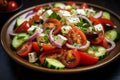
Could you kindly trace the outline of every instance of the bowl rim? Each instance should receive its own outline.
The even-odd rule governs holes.
[[[12,20],[24,13],[25,13],[31,10],[36,6],[38,5],[36,5],[31,7],[30,7],[19,12],[10,18],[3,27],[1,31],[1,42],[3,47],[8,55],[18,63],[28,68],[33,69],[37,71],[39,71],[51,73],[72,73],[83,72],[88,71],[102,67],[109,63],[110,63],[120,56],[120,52],[118,52],[118,54],[113,57],[105,62],[103,63],[98,64],[96,65],[92,65],[88,67],[82,68],[68,69],[59,70],[51,69],[46,68],[34,65],[28,62],[25,62],[22,58],[17,56],[11,55],[11,51],[10,53],[9,50],[7,46],[7,45],[3,39],[4,37],[3,33],[6,33],[7,29],[5,29],[9,27],[7,27],[12,21]],[[87,3],[89,5],[96,8],[104,10],[109,12],[113,15],[119,20],[120,20],[120,16],[118,15],[114,12],[108,9],[101,6],[95,4]],[[50,2],[42,4],[37,4],[40,5],[45,5],[51,3],[56,3],[54,2]],[[78,3],[76,4],[80,4],[84,2],[82,2],[74,1]],[[59,1],[62,2],[67,2],[65,1]]]

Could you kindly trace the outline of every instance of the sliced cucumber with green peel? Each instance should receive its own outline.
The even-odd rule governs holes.
[[[27,19],[20,17],[16,19],[16,26],[19,26]]]
[[[15,49],[19,48],[24,42],[28,40],[30,36],[26,33],[21,33],[19,34],[18,34],[13,38],[12,43],[12,47]]]
[[[103,14],[102,18],[110,19],[111,18],[109,13],[107,12],[103,12]]]
[[[105,32],[105,37],[109,40],[114,41],[117,37],[117,31],[113,29],[111,30],[109,30]]]
[[[58,60],[53,58],[46,58],[45,60],[45,64],[48,68],[57,69],[62,69],[66,67]]]
[[[101,46],[90,46],[87,51],[89,55],[90,54],[95,56],[100,58],[98,59],[104,58],[106,56],[106,52],[107,52],[105,48]]]
[[[66,5],[63,3],[58,2],[54,4],[54,7],[57,7],[64,8]]]

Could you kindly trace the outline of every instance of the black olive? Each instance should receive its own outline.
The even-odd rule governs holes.
[[[88,40],[93,40],[97,38],[99,34],[96,32],[90,32],[86,33],[86,36]]]
[[[112,26],[108,24],[105,24],[103,25],[105,30],[106,31],[113,29],[113,26]]]
[[[34,23],[39,24],[43,24],[43,20],[41,19],[39,20],[35,20]]]

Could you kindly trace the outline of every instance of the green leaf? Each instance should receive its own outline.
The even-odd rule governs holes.
[[[50,18],[54,18],[60,20],[61,19],[59,15],[58,15],[54,12],[48,17]]]

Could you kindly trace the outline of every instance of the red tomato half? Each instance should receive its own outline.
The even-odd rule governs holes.
[[[79,44],[82,43],[80,44],[85,45],[87,41],[87,39],[85,35],[81,30],[76,27],[72,27],[72,28],[69,32],[67,37],[68,39],[69,44],[70,43],[73,42],[74,44],[74,42]]]
[[[63,52],[62,58],[62,62],[66,67],[71,68],[76,67],[80,62],[80,56],[77,50],[75,49],[71,50],[67,50]]]
[[[54,34],[56,34],[60,32],[61,30],[62,25],[59,20],[58,20],[54,18],[50,18],[46,20],[44,24],[44,27],[54,28],[55,27],[56,28],[54,32]]]
[[[27,32],[27,31],[30,27],[30,25],[28,21],[24,21],[22,24],[15,29],[15,33],[26,32]]]
[[[16,10],[18,7],[18,5],[15,1],[11,0],[13,1],[9,1],[7,5],[7,11],[9,11]]]
[[[94,64],[98,62],[99,58],[88,54],[89,53],[81,52],[79,50],[80,58],[81,56],[80,64],[86,65],[90,65]]]
[[[40,63],[44,65],[44,62],[45,58],[60,58],[61,55],[63,51],[62,49],[54,49],[56,50],[48,51],[41,53],[39,57]]]
[[[17,51],[17,54],[22,57],[24,57],[28,56],[28,53],[32,51],[32,42],[27,42],[23,44],[21,48]]]

